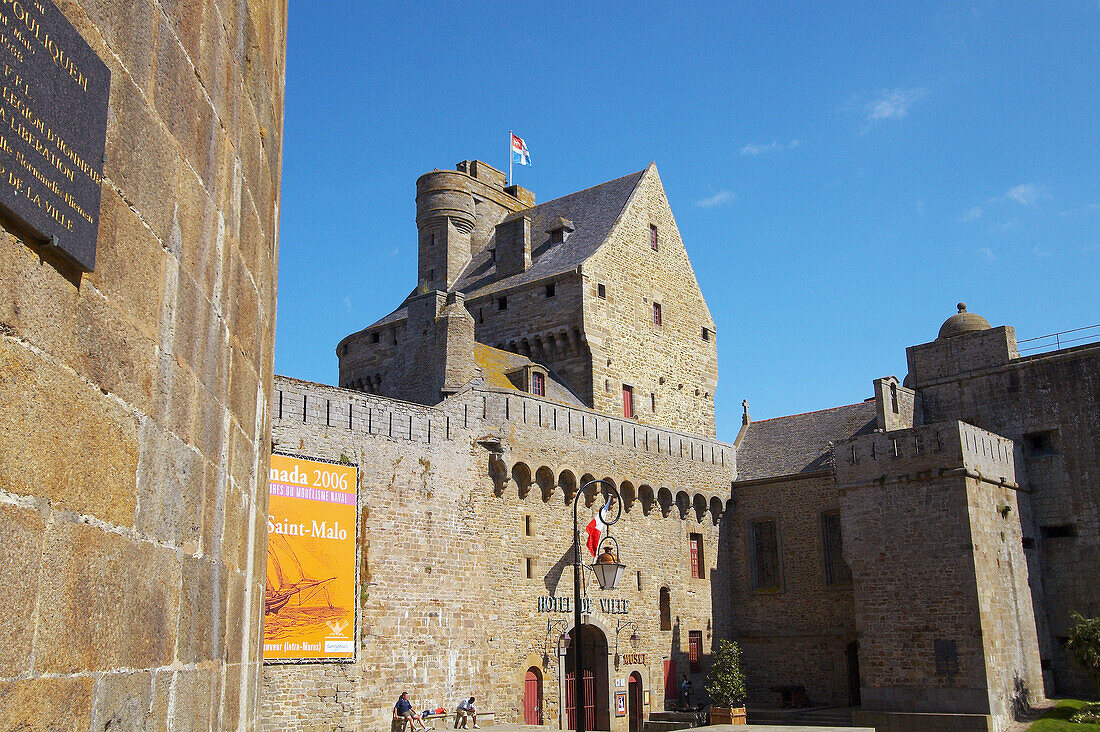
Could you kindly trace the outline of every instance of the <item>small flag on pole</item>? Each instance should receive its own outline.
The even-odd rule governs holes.
[[[525,141],[514,134],[511,134],[511,142],[512,162],[521,165],[530,165],[530,155],[527,147]]]

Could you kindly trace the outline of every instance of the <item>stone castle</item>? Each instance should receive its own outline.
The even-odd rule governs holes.
[[[602,477],[618,487],[626,510],[615,531],[629,575],[615,592],[589,591],[593,606],[580,635],[595,678],[595,728],[627,731],[664,706],[685,674],[701,689],[711,650],[718,639],[732,638],[744,648],[752,706],[799,700],[853,708],[852,721],[881,729],[1004,729],[1020,706],[1052,692],[1088,693],[1088,680],[1073,667],[1060,642],[1072,610],[1095,614],[1096,494],[1100,346],[1094,344],[1021,358],[1012,327],[994,327],[961,304],[931,342],[908,349],[909,376],[878,378],[866,402],[754,423],[746,408],[741,431],[732,445],[713,439],[717,333],[685,252],[655,166],[543,204],[481,161],[463,161],[455,171],[433,171],[417,180],[418,275],[416,287],[397,310],[339,343],[340,388],[275,377],[273,449],[358,463],[361,476],[361,654],[354,665],[265,667],[263,714],[269,728],[293,728],[307,698],[307,717],[362,730],[385,725],[398,686],[426,707],[476,691],[499,720],[571,725],[565,678],[571,671],[572,616],[558,598],[571,595],[571,503],[580,486]],[[615,689],[629,690],[629,715],[614,714]],[[599,504],[594,493],[583,498],[588,514]]]
[[[960,309],[930,342],[908,349],[909,376],[877,379],[866,402],[800,415],[745,423],[733,444],[715,439],[716,328],[695,280],[655,166],[544,204],[479,160],[423,175],[417,183],[418,271],[414,290],[396,311],[340,342],[338,387],[273,375],[286,19],[285,1],[103,3],[35,3],[35,12],[59,12],[111,73],[95,268],[81,272],[8,217],[0,225],[0,515],[1,593],[0,716],[12,729],[387,729],[396,694],[408,689],[418,709],[474,694],[497,721],[569,726],[568,677],[576,644],[584,645],[595,695],[591,728],[630,732],[663,708],[685,674],[701,689],[713,646],[727,637],[743,645],[753,707],[803,701],[854,708],[850,719],[881,729],[1003,729],[1026,698],[1092,691],[1061,645],[1071,611],[1098,615],[1098,344],[1020,356],[1013,332]],[[359,465],[358,576],[354,663],[262,665],[268,477],[271,449]],[[584,625],[571,627],[571,502],[593,478],[611,481],[624,499],[623,519],[612,529],[628,572],[614,592],[589,588]],[[583,493],[583,520],[597,510],[599,496]]]

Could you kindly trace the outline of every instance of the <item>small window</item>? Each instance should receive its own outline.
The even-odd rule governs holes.
[[[653,305],[653,321],[654,325],[658,326],[662,326],[662,308],[661,303],[656,303],[656,301]]]
[[[502,296],[497,299],[497,305],[499,311],[503,311],[507,309],[507,296]]]
[[[892,411],[895,415],[900,413],[897,386],[894,382],[890,384],[891,406]]]
[[[430,237],[430,243],[433,248],[436,244],[437,242],[437,236],[436,232],[432,231]]]
[[[429,281],[434,282],[435,280],[435,272],[434,268],[433,268],[429,270],[429,275],[428,277]]]
[[[700,666],[702,646],[702,631],[689,631],[689,672],[695,674],[700,672]]]
[[[490,263],[496,263],[496,248],[488,248],[489,253]]]
[[[653,251],[659,251],[659,246],[658,231],[657,226],[650,224],[650,246]]]
[[[480,325],[484,323],[484,317],[483,310],[482,308],[478,308],[478,316],[477,321]]]
[[[959,665],[957,647],[957,642],[953,640],[936,639],[934,642],[934,656],[936,671],[939,674],[953,675],[959,673]]]
[[[842,555],[842,537],[840,513],[836,511],[822,513],[821,518],[824,562],[825,566],[825,584],[829,586],[847,584],[851,582],[851,572]]]
[[[709,342],[711,333],[709,328],[704,326],[702,329],[702,339]]]
[[[380,333],[375,332],[371,334],[371,341],[373,345],[379,343],[380,337]],[[346,349],[345,354],[346,356]]]
[[[659,614],[660,630],[665,631],[669,631],[672,629],[670,600],[670,591],[668,587],[661,587],[659,593]]]
[[[525,577],[528,579],[534,579],[534,559],[531,557],[525,557]]]
[[[643,583],[642,574],[640,570],[635,573],[636,575],[637,588],[640,592],[643,588]]]
[[[551,298],[555,296],[555,284],[547,284],[545,288],[545,295],[547,298]]]
[[[650,396],[651,408],[651,412],[656,413],[656,397],[655,393],[651,393]]]
[[[531,385],[531,393],[538,396],[545,396],[545,376],[539,372],[532,372]]]
[[[524,515],[524,536],[532,536],[533,532],[532,515]]]
[[[604,284],[600,283],[597,288],[597,294],[600,299],[606,299],[606,288]]]
[[[623,384],[623,412],[624,418],[630,419],[634,417],[633,396],[633,387]]]
[[[780,587],[780,574],[777,525],[773,519],[764,519],[751,522],[750,528],[750,542],[753,589],[765,591],[778,591]]]
[[[1065,524],[1061,525],[1040,526],[1041,535],[1045,538],[1072,538],[1078,536],[1077,527],[1072,524]]]
[[[1055,454],[1056,452],[1054,431],[1041,431],[1023,434],[1023,442],[1025,457],[1030,458]]]
[[[689,539],[691,577],[699,579],[704,578],[705,574],[704,569],[703,543],[701,534],[693,533],[689,535]]]
[[[564,229],[560,228],[554,228],[550,233],[550,243],[562,243],[564,240]]]

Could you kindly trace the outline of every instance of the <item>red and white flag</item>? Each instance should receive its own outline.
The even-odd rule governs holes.
[[[610,505],[611,500],[609,496],[604,506],[598,511],[596,515],[589,523],[586,528],[587,536],[586,545],[589,551],[594,557],[596,556],[603,538],[607,531],[607,526],[602,519],[603,513]]]

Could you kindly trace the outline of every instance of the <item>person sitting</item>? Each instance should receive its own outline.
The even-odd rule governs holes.
[[[403,692],[395,705],[393,716],[394,720],[401,719],[409,720],[410,727],[414,721],[419,723],[419,730],[430,730],[435,728],[425,725],[421,716],[413,708],[412,704],[408,700],[408,692]]]
[[[477,722],[477,716],[476,709],[474,705],[475,697],[472,696],[467,700],[460,701],[457,707],[456,721],[455,724],[456,728],[468,729],[467,725],[468,721],[473,721],[473,729],[481,729]]]

